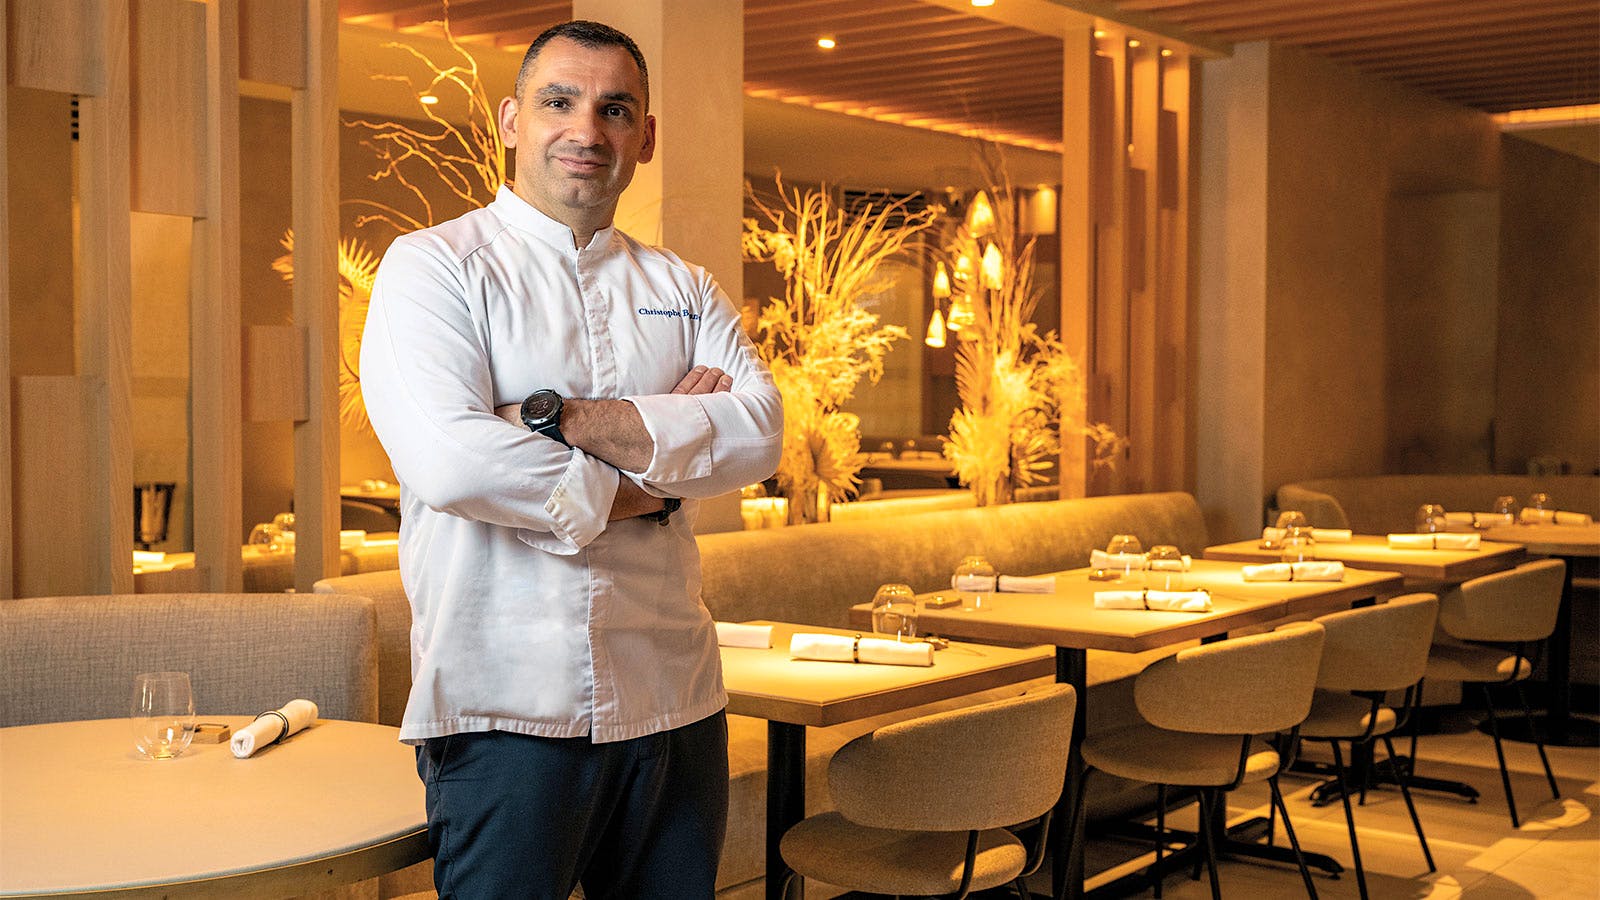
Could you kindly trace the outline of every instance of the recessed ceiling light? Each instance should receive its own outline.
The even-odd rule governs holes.
[[[1163,48],[1160,55],[1163,57],[1170,57],[1173,55],[1173,51],[1167,48]]]
[[[1136,39],[1131,39],[1127,42],[1128,48],[1137,48],[1141,46],[1141,42]]]
[[[974,7],[989,7],[994,5],[995,0],[971,0],[971,5]]]
[[[425,105],[433,105],[438,103],[439,99],[436,95],[428,94],[420,94],[418,100]]]
[[[834,49],[837,45],[836,40],[831,37],[822,37],[817,39],[817,46],[822,49],[829,50]]]
[[[1106,31],[1099,29],[1095,29],[1093,32],[1093,37],[1098,39],[1106,37]]]

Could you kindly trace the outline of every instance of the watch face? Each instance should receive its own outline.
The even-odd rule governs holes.
[[[551,392],[540,391],[530,396],[523,406],[522,414],[525,419],[538,422],[546,421],[555,414],[559,403],[558,397]]]

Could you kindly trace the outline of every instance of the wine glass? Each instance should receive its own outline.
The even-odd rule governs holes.
[[[1113,535],[1109,541],[1105,551],[1109,559],[1109,568],[1118,574],[1118,580],[1129,580],[1136,577],[1136,573],[1145,567],[1146,561],[1143,556],[1142,544],[1136,535],[1124,533]]]
[[[1553,521],[1555,508],[1549,494],[1545,492],[1534,492],[1529,497],[1523,508],[1523,521],[1535,523]]]
[[[181,754],[189,745],[193,737],[196,722],[189,676],[186,672],[153,672],[136,675],[130,711],[130,716],[136,749],[144,756],[153,760],[168,759]]]
[[[959,592],[970,592],[974,594],[972,607],[962,606],[963,610],[970,611],[984,608],[985,595],[994,591],[996,587],[996,570],[982,555],[968,555],[961,560],[952,579],[952,587]]]
[[[1490,510],[1503,517],[1509,523],[1514,519],[1520,508],[1514,496],[1504,495],[1496,498]]]
[[[1309,525],[1295,525],[1288,528],[1282,539],[1282,562],[1293,563],[1313,560],[1315,556],[1314,552],[1315,542],[1313,531]]]
[[[875,633],[895,636],[896,640],[906,641],[916,637],[917,610],[914,592],[910,586],[902,583],[886,583],[877,589],[872,600],[872,626]]]
[[[1283,535],[1293,528],[1300,527],[1310,528],[1309,518],[1300,510],[1285,510],[1280,512],[1273,527],[1279,533],[1264,535],[1260,545],[1260,549],[1279,549],[1282,545]]]
[[[1182,555],[1178,547],[1171,545],[1155,545],[1149,550],[1146,582],[1149,589],[1167,591],[1181,591],[1186,589]]]
[[[1438,504],[1423,504],[1416,512],[1415,521],[1417,533],[1439,533],[1447,531],[1447,519],[1445,507]]]

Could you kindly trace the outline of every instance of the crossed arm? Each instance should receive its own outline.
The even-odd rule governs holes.
[[[654,453],[654,442],[634,404],[625,400],[594,400],[570,399],[563,402],[561,432],[571,445],[622,470],[640,472],[648,466]],[[608,517],[612,521],[653,513],[664,508],[663,500],[648,494],[629,478],[620,478],[617,493]],[[692,395],[724,392],[731,389],[733,379],[720,369],[703,366],[693,367],[670,393]]]

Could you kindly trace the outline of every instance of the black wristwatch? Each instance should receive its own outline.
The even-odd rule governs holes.
[[[662,526],[666,526],[672,513],[679,509],[681,505],[681,499],[673,497],[663,498],[664,506],[662,510],[640,516],[640,518],[653,520]]]
[[[541,389],[532,393],[523,401],[520,411],[521,420],[532,432],[540,434],[559,442],[570,446],[562,434],[559,427],[563,406],[563,398],[551,389]]]

